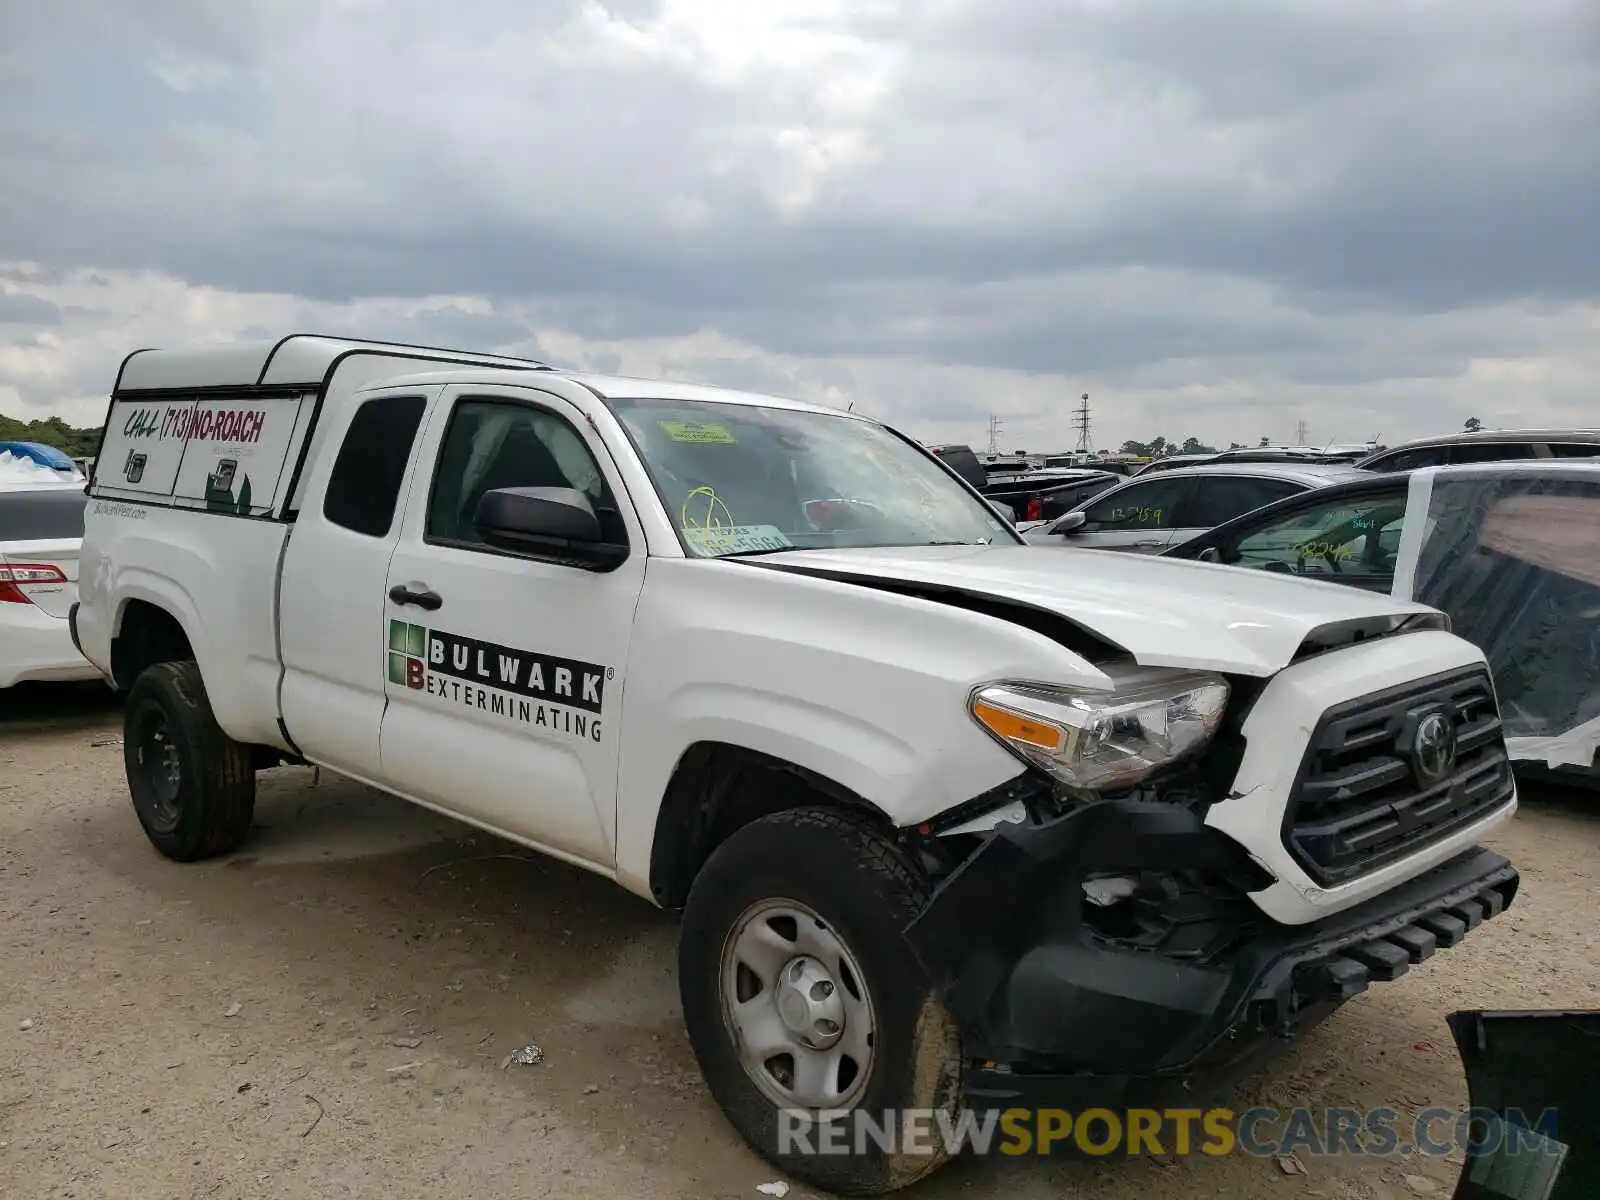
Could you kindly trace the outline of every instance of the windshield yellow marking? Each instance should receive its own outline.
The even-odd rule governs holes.
[[[688,493],[680,509],[680,527],[684,529],[717,530],[736,527],[737,523],[725,503],[710,486],[701,486]]]

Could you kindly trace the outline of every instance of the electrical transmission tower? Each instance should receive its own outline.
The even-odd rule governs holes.
[[[988,452],[991,456],[999,454],[999,435],[1002,429],[1002,423],[1000,418],[992,415],[989,419],[989,431]]]
[[[1091,453],[1089,396],[1085,392],[1081,398],[1080,406],[1075,410],[1072,425],[1078,432],[1078,438],[1076,448],[1077,453],[1087,455]]]
[[[1296,444],[1299,446],[1305,446],[1308,441],[1308,428],[1307,423],[1304,419],[1300,419],[1297,424],[1297,439]]]

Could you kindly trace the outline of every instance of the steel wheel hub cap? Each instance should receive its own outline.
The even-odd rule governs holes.
[[[721,998],[724,1023],[746,1073],[770,1101],[783,1108],[835,1111],[847,1109],[859,1100],[870,1076],[877,1034],[874,1009],[861,967],[839,933],[807,906],[789,900],[765,900],[751,906],[734,924],[724,944],[721,965]]]
[[[846,1013],[837,986],[822,963],[806,955],[792,959],[780,974],[780,981],[775,991],[775,1001],[778,1013],[785,1025],[796,1038],[813,1048],[820,1049],[831,1047],[842,1037]]]

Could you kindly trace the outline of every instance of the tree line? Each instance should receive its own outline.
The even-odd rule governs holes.
[[[1213,454],[1219,452],[1219,448],[1205,443],[1192,436],[1183,439],[1181,443],[1158,436],[1150,441],[1144,442],[1130,439],[1122,444],[1119,450],[1121,454],[1145,457],[1160,457],[1173,454]],[[1231,442],[1225,449],[1234,450],[1247,448],[1243,443]],[[1270,445],[1270,439],[1264,436],[1257,444],[1264,447]]]
[[[97,453],[101,435],[100,428],[74,428],[57,416],[26,422],[0,414],[0,441],[18,441],[39,443],[57,448],[74,458],[94,457]]]
[[[1203,454],[1218,453],[1218,448],[1203,443],[1193,437],[1186,438],[1180,443],[1159,436],[1149,441],[1128,440],[1121,445],[1119,453],[1144,457],[1159,457],[1175,454]],[[1485,427],[1478,417],[1470,417],[1465,420],[1463,428],[1465,432],[1479,432]],[[1235,450],[1246,448],[1245,444],[1233,441],[1226,449]],[[1270,439],[1264,436],[1259,439],[1257,447],[1266,447],[1271,444]]]

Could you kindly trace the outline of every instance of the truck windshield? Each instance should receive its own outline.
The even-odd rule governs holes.
[[[688,553],[706,558],[758,554],[793,549],[1016,542],[1010,527],[931,459],[883,427],[849,415],[689,400],[615,399],[609,402],[639,453]]]

